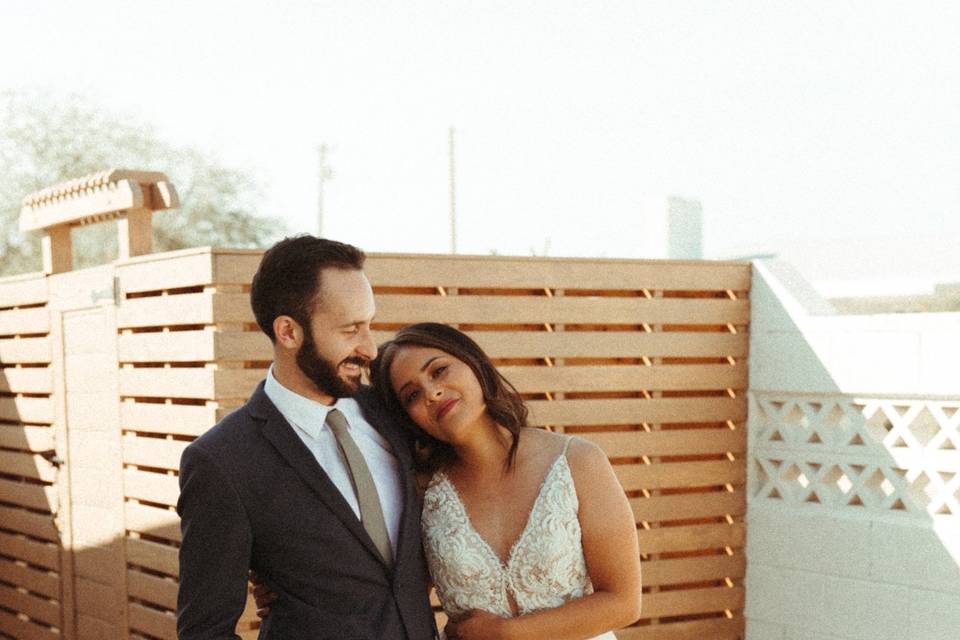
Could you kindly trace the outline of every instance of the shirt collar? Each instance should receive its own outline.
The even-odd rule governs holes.
[[[275,377],[272,365],[268,371],[264,389],[267,396],[290,423],[306,432],[310,437],[316,439],[326,427],[325,423],[327,414],[335,408],[342,412],[350,425],[357,424],[358,419],[362,418],[359,405],[354,398],[338,398],[334,405],[328,406],[305,397],[283,386]]]

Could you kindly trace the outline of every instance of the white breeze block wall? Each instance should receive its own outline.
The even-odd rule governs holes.
[[[945,640],[960,637],[960,313],[867,316],[837,316],[787,264],[759,261],[754,268],[751,333],[746,610],[748,640]]]

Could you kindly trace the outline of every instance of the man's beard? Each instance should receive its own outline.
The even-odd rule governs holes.
[[[304,330],[304,340],[296,356],[296,363],[305,376],[315,384],[318,390],[335,398],[353,397],[359,389],[361,382],[359,376],[354,379],[345,379],[338,374],[338,368],[340,364],[357,364],[361,366],[368,365],[367,359],[356,356],[347,358],[336,365],[318,353],[310,328],[305,325]]]

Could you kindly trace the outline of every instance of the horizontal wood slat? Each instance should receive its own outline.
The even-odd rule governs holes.
[[[128,613],[129,623],[131,630],[139,631],[164,640],[176,640],[176,618],[173,613],[160,611],[135,603],[129,603]]]
[[[564,400],[533,400],[528,402],[530,413],[530,423],[534,425],[606,425],[656,423],[698,423],[707,422],[742,421],[746,419],[746,400],[739,398],[709,398],[600,399]]]
[[[671,356],[676,357],[741,357],[747,354],[749,338],[745,333],[736,334],[713,332],[676,332],[654,333],[619,331],[570,331],[558,332],[536,331],[467,331],[468,335],[478,343],[491,358],[630,358]],[[374,334],[375,341],[380,344],[391,338],[396,332],[377,330]]]
[[[25,509],[0,505],[0,527],[7,530],[25,534],[32,537],[57,543],[59,539],[58,531],[52,515],[35,513]]]
[[[40,304],[46,302],[48,298],[48,284],[44,273],[34,273],[16,276],[0,278],[0,308]]]
[[[725,484],[742,485],[746,479],[745,465],[742,460],[711,460],[704,461],[645,464],[616,464],[613,468],[625,490],[629,491],[711,486],[720,486]]]
[[[233,323],[254,322],[248,294],[228,293],[192,293],[188,294],[137,298],[125,300],[117,309],[117,328],[148,327],[213,324],[218,322]]]
[[[746,495],[744,491],[723,491],[717,492],[665,495],[642,498],[633,498],[629,500],[637,520],[654,522],[695,518],[714,517],[727,515],[742,516],[746,510]]]
[[[0,609],[0,632],[18,640],[61,640],[61,634],[55,629],[20,618],[4,610]]]
[[[54,433],[52,427],[38,426],[8,425],[0,424],[0,447],[12,449],[18,449],[36,452],[42,452],[54,449]]]
[[[629,432],[583,433],[578,435],[597,444],[610,456],[632,456],[701,455],[727,452],[738,453],[746,451],[745,430],[713,429],[693,429],[651,432],[633,431]]]
[[[125,263],[118,265],[115,272],[120,290],[126,294],[151,291],[157,291],[205,285],[214,282],[213,259],[209,249],[187,249],[184,250],[135,258]]]
[[[45,307],[33,307],[29,308],[0,310],[0,336],[5,336],[29,334],[41,334],[48,333],[50,328],[49,310]],[[0,304],[4,303],[1,299]]]
[[[715,587],[715,588],[669,591],[647,594],[643,595],[643,617],[648,618],[654,618],[696,614],[708,612],[721,612],[725,610],[739,610],[743,608],[744,602],[744,589],[740,587]]]
[[[565,392],[602,392],[648,390],[707,390],[742,389],[746,388],[747,372],[743,363],[734,365],[657,365],[653,366],[635,365],[559,366],[500,366],[499,371],[522,393]]]
[[[642,563],[642,579],[644,586],[657,586],[685,584],[709,581],[719,581],[725,578],[735,579],[744,578],[746,563],[744,553],[739,552],[732,555],[724,553],[719,555],[649,560]],[[644,611],[644,617],[648,617]]]
[[[57,477],[57,469],[42,456],[26,452],[0,450],[0,469],[4,474],[15,475],[46,482],[54,482]]]
[[[56,487],[52,485],[38,484],[0,478],[0,501],[54,514],[57,510],[58,498]]]
[[[744,324],[749,323],[749,304],[748,300],[611,298],[486,296],[445,296],[381,294],[376,297],[378,322],[425,322],[498,324],[539,323],[611,324],[685,324],[689,325]]]
[[[19,393],[48,394],[52,392],[53,375],[50,369],[45,367],[17,368],[13,367],[0,368],[0,392]]]
[[[0,574],[5,581],[46,597],[53,600],[59,598],[60,583],[59,577],[56,573],[40,570],[9,559],[0,557]]]
[[[261,332],[197,330],[177,331],[122,334],[118,337],[118,358],[120,362],[140,363],[145,362],[188,362],[269,361],[273,359],[273,350],[269,339]]]
[[[128,530],[148,534],[152,537],[162,538],[176,542],[181,541],[180,522],[175,511],[167,510],[128,501],[125,505],[125,523]]]
[[[202,368],[123,368],[119,373],[120,395],[136,397],[156,397],[210,399],[238,398],[245,401],[255,389],[257,384],[265,378],[266,370],[256,369],[225,369],[221,370]]]
[[[0,396],[0,420],[29,423],[40,423],[51,424],[54,418],[53,403],[50,398],[38,397],[18,397]]]
[[[29,539],[21,534],[0,531],[0,554],[25,561],[33,565],[56,571],[59,570],[59,550],[55,544]]]
[[[42,596],[32,595],[4,585],[0,582],[0,600],[6,608],[13,609],[28,616],[34,620],[39,621],[51,626],[57,626],[61,625],[59,603]]]
[[[127,571],[127,584],[130,597],[145,601],[168,609],[172,611],[176,610],[177,602],[178,582],[170,578],[163,578],[132,569]]]
[[[134,437],[128,436],[123,439],[123,463],[133,465],[178,470],[181,456],[184,449],[188,446],[189,442],[148,438]]]
[[[179,435],[198,436],[214,425],[220,417],[215,406],[202,406],[147,403],[135,402],[120,402],[121,428],[128,430]]]
[[[131,469],[124,469],[124,488],[125,496],[128,497],[171,506],[175,506],[179,495],[179,478],[175,475],[168,475]]]
[[[227,252],[221,249],[214,249],[215,264],[215,282],[223,284],[250,284],[262,258],[263,251],[257,250],[238,250],[234,249]]]
[[[32,364],[42,364],[51,362],[51,352],[49,338],[45,337],[15,338],[0,339],[0,362],[7,364],[15,363]]]
[[[373,254],[366,260],[365,269],[372,283],[379,286],[439,286],[443,287],[568,288],[622,290],[747,290],[750,286],[750,265],[746,263],[714,262],[683,262],[558,258],[521,258],[478,256],[440,256],[397,254]]]
[[[699,551],[711,549],[722,549],[726,547],[739,548],[744,545],[746,529],[742,522],[729,523],[661,527],[654,529],[637,531],[641,553],[658,553]]]
[[[126,538],[127,563],[131,565],[138,566],[173,577],[177,576],[179,571],[178,556],[178,548],[137,538]]]

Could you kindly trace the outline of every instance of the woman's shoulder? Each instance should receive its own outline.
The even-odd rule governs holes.
[[[611,465],[605,452],[595,443],[582,437],[572,436],[565,436],[569,440],[565,443],[567,464],[570,470],[573,481],[579,492],[583,488],[593,486],[604,477],[610,473]]]
[[[526,435],[530,444],[539,450],[544,451],[550,458],[563,454],[572,470],[584,467],[588,468],[599,464],[608,464],[606,455],[598,445],[584,438],[574,435],[557,433],[531,427]]]

